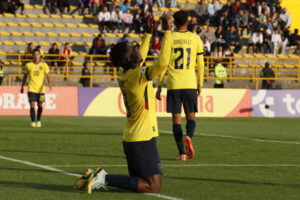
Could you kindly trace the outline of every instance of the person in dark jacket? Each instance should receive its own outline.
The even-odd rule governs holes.
[[[264,78],[273,78],[275,77],[274,72],[269,66],[271,65],[267,62],[266,64],[265,62],[265,66],[261,72],[260,76]],[[272,89],[273,87],[273,82],[275,81],[271,80],[263,80],[262,85],[262,89]]]
[[[85,62],[83,65],[83,70],[82,68],[81,75],[84,76],[90,76],[91,74],[89,69],[90,65],[90,62]],[[82,87],[90,87],[90,78],[85,77],[81,77],[79,82],[84,86]]]

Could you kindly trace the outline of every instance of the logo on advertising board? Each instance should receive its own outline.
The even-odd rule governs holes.
[[[298,90],[260,90],[256,91],[252,91],[252,100],[253,116],[256,117],[300,117],[300,91]]]

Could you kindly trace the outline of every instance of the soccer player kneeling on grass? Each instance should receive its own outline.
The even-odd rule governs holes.
[[[41,127],[41,121],[40,121],[42,113],[42,108],[45,97],[45,82],[44,80],[46,76],[48,83],[51,92],[52,86],[51,79],[49,74],[49,70],[48,66],[45,62],[41,62],[41,55],[40,51],[37,49],[33,51],[33,62],[30,62],[25,65],[24,75],[20,92],[23,93],[24,91],[24,86],[27,80],[28,75],[29,76],[28,89],[28,95],[30,106],[30,111],[31,121],[32,119],[31,127]],[[35,113],[35,102],[37,102],[38,106],[37,118],[36,120]]]
[[[119,67],[119,85],[122,92],[127,112],[127,124],[123,136],[123,146],[127,161],[129,176],[108,174],[102,169],[98,168],[94,173],[89,168],[84,172],[83,176],[76,181],[74,189],[77,190],[85,186],[88,193],[95,189],[107,186],[113,186],[137,192],[150,193],[155,193],[159,192],[161,187],[162,173],[158,151],[156,145],[156,138],[158,134],[157,122],[155,110],[155,99],[152,84],[152,79],[157,77],[168,65],[171,54],[171,18],[166,13],[161,17],[162,26],[165,32],[161,53],[158,61],[153,66],[145,67],[141,67],[148,53],[150,40],[154,29],[153,17],[149,18],[145,26],[146,32],[139,50],[125,42],[119,43],[111,50],[111,60],[114,65]]]

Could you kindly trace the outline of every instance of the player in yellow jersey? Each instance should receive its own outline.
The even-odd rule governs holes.
[[[161,187],[162,173],[158,151],[156,145],[156,137],[158,137],[158,132],[155,108],[155,98],[152,86],[152,79],[155,78],[165,70],[169,62],[171,54],[171,18],[165,13],[161,19],[163,28],[165,33],[160,56],[158,61],[153,66],[145,67],[141,67],[148,53],[150,41],[154,27],[153,22],[153,17],[149,18],[145,26],[146,32],[139,50],[125,42],[116,44],[111,51],[111,60],[115,67],[119,67],[119,85],[124,97],[124,102],[127,112],[127,123],[123,135],[123,146],[127,161],[129,176],[107,174],[103,169],[96,169],[91,179],[91,170],[86,170],[81,178],[78,179],[75,185],[76,190],[84,186],[84,182],[88,182],[86,189],[88,193],[97,188],[103,187],[107,185],[121,188],[137,192],[148,193],[155,193],[159,192]]]
[[[30,114],[32,122],[31,123],[31,127],[41,127],[41,121],[40,121],[42,113],[42,105],[45,99],[45,77],[47,78],[48,84],[51,92],[52,86],[51,79],[49,74],[49,70],[48,66],[45,62],[41,62],[41,54],[39,50],[35,49],[33,52],[33,62],[30,62],[25,65],[24,75],[23,77],[22,84],[20,92],[23,93],[24,91],[24,86],[26,82],[28,77],[29,77],[28,88],[28,95],[30,106]],[[36,101],[38,105],[37,118],[36,120],[35,113],[35,103]]]
[[[193,136],[196,124],[195,121],[195,112],[197,112],[197,95],[200,95],[201,89],[203,82],[204,65],[202,43],[199,36],[187,30],[188,20],[188,14],[184,11],[178,11],[173,16],[176,29],[172,34],[172,52],[168,70],[167,89],[167,112],[172,113],[173,123],[173,133],[179,152],[178,160],[185,161],[187,155],[190,159],[194,157],[194,151],[191,139]],[[183,142],[183,134],[181,126],[181,108],[183,104],[186,117],[186,128],[187,134]],[[161,88],[165,72],[160,75],[159,86],[156,95],[157,99],[161,100],[160,96],[161,92]],[[196,61],[197,61],[198,71],[198,82],[197,80],[195,70]],[[186,147],[186,155],[184,149],[184,143]]]

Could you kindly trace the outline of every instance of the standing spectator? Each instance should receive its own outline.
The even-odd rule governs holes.
[[[70,0],[60,0],[58,3],[59,9],[61,14],[65,14],[64,13],[65,8],[67,8],[67,13],[70,13]]]
[[[99,29],[102,34],[104,29],[106,26],[106,31],[108,32],[112,31],[111,24],[110,19],[111,21],[111,16],[106,6],[104,6],[103,9],[98,15]]]
[[[236,19],[237,23],[237,27],[241,28],[240,29],[240,35],[242,36],[245,29],[246,29],[248,33],[247,27],[248,29],[248,15],[243,11],[245,10],[240,10],[238,15]]]
[[[121,10],[123,14],[126,13],[127,10],[130,9],[129,1],[127,0],[125,0],[121,6]]]
[[[3,65],[4,63],[1,59],[0,62],[0,86],[2,86],[2,84],[4,76],[4,70]]]
[[[280,47],[281,49],[281,53],[283,54],[285,53],[286,43],[287,42],[283,42],[282,39],[282,38],[279,32],[279,28],[277,28],[274,31],[273,35],[272,33],[272,40],[271,38],[272,44],[273,54],[276,55],[277,47]]]
[[[206,23],[206,21],[208,18],[207,6],[205,2],[205,0],[201,0],[199,4],[197,4],[195,12],[198,19],[201,25]]]
[[[122,19],[123,13],[121,11],[119,6],[118,5],[114,11],[112,11],[111,16],[111,25],[112,31],[114,31],[114,27],[117,27],[119,33],[120,31],[121,33]]]
[[[267,78],[273,78],[275,77],[274,72],[269,66],[271,65],[267,62],[266,64],[265,62],[265,67],[263,69],[260,74],[260,77]],[[273,80],[263,80],[262,85],[262,89],[272,89],[273,87]]]
[[[143,17],[141,8],[138,8],[136,13],[134,17],[133,24],[135,31],[135,33],[139,34],[140,32],[141,34],[141,29],[143,22]]]
[[[242,46],[240,42],[240,38],[238,32],[238,30],[237,32],[235,26],[232,25],[229,32],[228,30],[225,36],[225,39],[227,43],[228,47],[233,46],[235,47],[234,52],[237,53],[241,50]]]
[[[128,30],[129,34],[132,30],[133,28],[133,14],[132,16],[131,12],[129,8],[126,12],[127,13],[123,13],[122,20],[122,31],[125,32],[125,26],[128,26],[129,28],[129,32]]]
[[[118,39],[117,43],[119,43],[124,42],[129,43],[128,36],[128,34],[126,33],[124,33],[123,37],[119,39]]]
[[[18,8],[21,8],[21,12],[20,12],[22,16],[24,13],[24,2],[23,4],[22,0],[11,0],[12,5],[13,5],[15,9],[14,13]]]
[[[49,49],[48,54],[53,55],[55,56],[49,56],[49,60],[51,60],[50,65],[50,70],[52,66],[53,67],[54,67],[56,74],[58,73],[58,68],[59,64],[58,62],[59,58],[58,54],[59,56],[59,51],[58,47],[56,43],[53,43],[51,48]],[[62,69],[61,72],[62,74]]]
[[[226,69],[222,64],[220,61],[215,67],[214,72],[215,77],[216,79],[215,78],[214,88],[224,88],[224,81],[226,77],[227,79],[227,73]]]
[[[152,14],[152,5],[150,5],[148,0],[144,0],[143,4],[141,5],[140,6],[141,12],[142,10],[142,15],[146,15],[145,14],[148,9]]]
[[[161,44],[160,39],[157,35],[154,39],[154,40],[151,45],[150,52],[151,50],[151,55],[158,56],[159,56],[161,47]]]
[[[260,29],[258,32],[255,32],[253,33],[251,38],[248,44],[247,52],[249,53],[250,45],[252,48],[252,53],[262,53],[263,45],[263,35]]]
[[[91,76],[90,69],[89,71],[90,66],[90,62],[84,62],[82,72],[81,70],[81,75],[84,76]],[[79,82],[84,86],[82,87],[90,87],[90,78],[85,77],[81,77]]]
[[[95,38],[93,40],[91,49],[89,50],[89,54],[92,55],[106,55],[106,48],[105,41],[102,36],[102,34],[97,34],[99,35]],[[104,58],[100,57],[95,57],[94,60],[101,60]]]
[[[62,68],[66,66],[67,63],[69,70],[72,70],[71,65],[72,67],[72,59],[73,59],[71,55],[72,55],[72,48],[71,50],[70,45],[67,41],[64,45],[64,46],[61,50],[60,55],[61,53],[60,60],[61,60],[60,63],[61,71],[63,70]]]
[[[291,24],[291,15],[287,12],[287,8],[284,8],[282,13],[280,15],[280,17],[279,15],[281,22],[280,20],[280,25],[282,29],[287,28],[289,28]]]
[[[266,54],[271,53],[269,54],[273,53],[272,37],[272,33],[270,29],[268,29],[265,31],[264,38],[264,44],[263,42],[264,48],[264,53]]]

